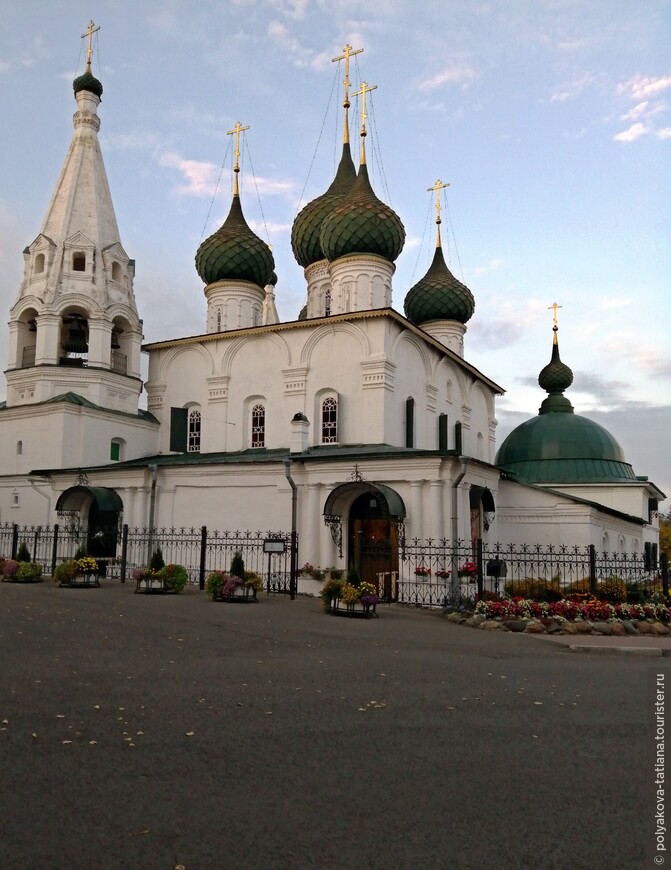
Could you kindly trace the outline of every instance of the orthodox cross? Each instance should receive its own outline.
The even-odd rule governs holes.
[[[436,223],[438,228],[437,233],[437,246],[440,247],[440,235],[441,213],[440,193],[441,189],[449,187],[449,183],[444,183],[439,179],[437,179],[433,187],[427,189],[428,192],[436,192]]]
[[[343,50],[343,55],[333,58],[331,62],[339,62],[341,59],[345,61],[344,96],[343,106],[345,111],[344,143],[349,142],[348,110],[350,106],[349,97],[349,60],[351,56],[358,54],[364,51],[363,47],[354,51],[350,45],[346,44]]]
[[[378,88],[375,86],[368,86],[366,82],[362,82],[360,91],[356,92],[353,96],[361,96],[362,100],[361,109],[361,130],[360,134],[361,138],[361,155],[360,162],[365,164],[365,138],[367,134],[365,125],[366,117],[365,105],[366,101],[366,93],[370,92]]]
[[[557,319],[557,309],[563,307],[555,302],[550,307],[549,305],[548,310],[553,310],[553,329],[554,335],[553,339],[554,343],[557,343],[558,322]]]
[[[235,135],[235,157],[234,170],[234,195],[239,195],[238,179],[239,167],[239,157],[240,153],[239,146],[239,141],[240,133],[250,129],[249,125],[243,127],[240,121],[237,121],[233,130],[228,131],[227,135]]]
[[[346,480],[354,482],[363,481],[366,480],[359,468],[358,463],[355,463],[353,472],[349,476]]]
[[[92,38],[94,33],[100,30],[100,26],[95,26],[93,21],[90,19],[86,32],[81,35],[82,39],[88,37],[87,57],[86,66],[89,73],[91,68],[92,44]]]

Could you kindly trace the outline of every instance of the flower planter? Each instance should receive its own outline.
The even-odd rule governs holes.
[[[141,578],[136,581],[136,588],[135,593],[154,594],[161,594],[174,593],[174,590],[166,583],[165,579],[154,575]]]
[[[363,618],[380,617],[376,610],[376,604],[364,604],[360,601],[347,603],[338,598],[331,599],[328,612],[332,615],[343,616],[357,618]]]
[[[85,588],[100,587],[99,578],[97,572],[88,572],[80,574],[76,574],[68,580],[59,582],[59,587],[66,588]]]
[[[226,595],[223,591],[213,596],[213,601],[219,601],[231,603],[258,603],[256,588],[243,586],[238,586],[231,592]]]

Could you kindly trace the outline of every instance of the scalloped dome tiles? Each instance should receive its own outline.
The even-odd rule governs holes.
[[[200,245],[195,258],[196,270],[206,285],[222,280],[247,281],[264,288],[270,281],[274,271],[274,260],[268,245],[249,228],[244,218],[239,195],[234,195],[229,214],[221,228]]]

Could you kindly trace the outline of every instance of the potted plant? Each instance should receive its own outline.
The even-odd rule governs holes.
[[[421,579],[425,579],[429,577],[431,573],[431,569],[425,566],[421,565],[415,568],[415,575]]]
[[[179,564],[168,564],[157,571],[156,576],[162,581],[163,591],[178,594],[182,592],[188,581],[188,575],[185,567]]]
[[[3,579],[7,581],[13,581],[15,577],[19,565],[18,561],[11,559],[5,559],[3,567]]]
[[[206,581],[206,593],[215,601],[243,603],[257,603],[257,591],[262,588],[262,578],[254,572],[246,572],[242,555],[239,551],[234,554],[231,563],[230,572],[214,571],[209,574]]]
[[[42,567],[39,563],[27,561],[28,562],[19,562],[15,578],[17,582],[42,582]]]

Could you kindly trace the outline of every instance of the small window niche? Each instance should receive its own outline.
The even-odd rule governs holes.
[[[86,270],[86,254],[83,252],[74,252],[72,258],[72,271],[85,272]]]
[[[23,444],[22,440],[18,440],[16,446],[16,455],[19,456],[23,454]]]

